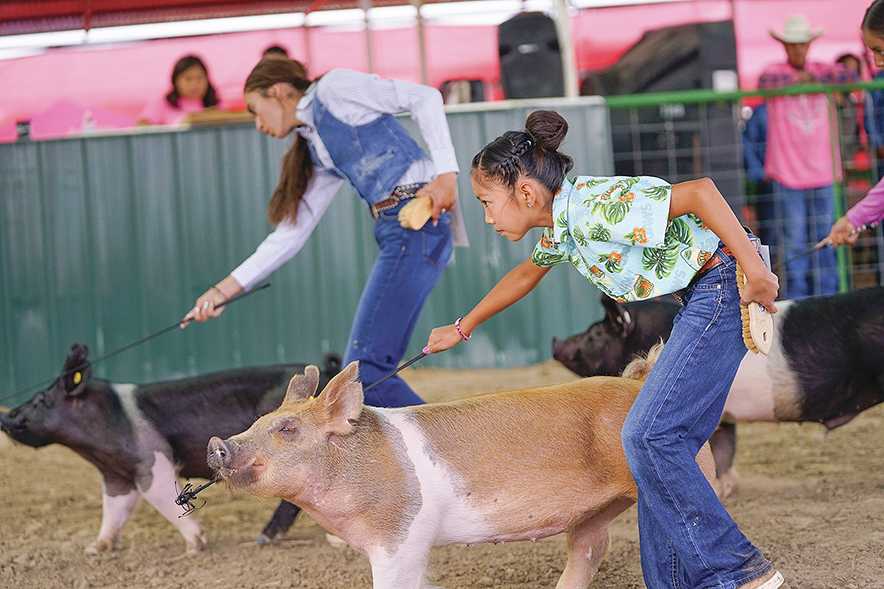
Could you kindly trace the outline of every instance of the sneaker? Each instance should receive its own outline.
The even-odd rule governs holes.
[[[739,589],[777,589],[783,587],[784,579],[780,572],[774,569],[761,577],[755,579],[739,587]]]

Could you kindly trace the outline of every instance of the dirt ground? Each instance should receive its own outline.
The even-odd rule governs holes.
[[[101,479],[97,470],[70,450],[55,445],[39,450],[13,444],[4,434],[0,439],[0,587],[45,589],[68,588],[194,589],[199,588],[369,588],[372,576],[366,559],[348,547],[332,547],[325,539],[324,530],[302,513],[285,539],[267,547],[253,542],[273,511],[277,502],[257,499],[214,485],[200,495],[208,502],[197,514],[210,540],[198,556],[183,558],[184,542],[175,529],[142,500],[123,532],[119,551],[89,557],[82,551],[97,536],[101,515]],[[880,405],[830,433],[818,424],[742,424],[738,427],[740,488],[724,503],[745,534],[781,569],[792,589],[884,589],[884,408]],[[553,587],[566,562],[563,535],[534,542],[439,547],[432,552],[429,576],[431,583],[451,589],[491,587],[503,589]],[[494,390],[505,390],[572,380],[576,376],[552,361],[539,365],[509,370],[470,370],[408,369],[402,373],[424,399],[438,401]],[[643,588],[638,551],[635,507],[619,517],[612,527],[612,548],[592,584],[596,588],[624,589]]]

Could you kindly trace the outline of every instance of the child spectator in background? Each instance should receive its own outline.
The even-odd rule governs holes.
[[[832,93],[838,108],[839,126],[841,145],[841,154],[845,167],[855,167],[854,160],[861,145],[860,106],[865,98],[861,89],[847,94],[838,92]],[[855,73],[858,79],[862,78],[861,60],[857,56],[848,53],[840,56],[835,62],[843,65],[847,70]]]
[[[207,109],[218,107],[220,100],[209,79],[207,68],[199,57],[188,55],[180,59],[174,66],[171,78],[172,89],[166,96],[147,105],[140,115],[139,124],[169,125],[189,122],[190,115],[202,112]]]
[[[770,179],[764,169],[767,140],[767,105],[762,102],[753,109],[746,107],[751,113],[746,120],[742,133],[743,160],[746,173],[746,186],[747,202],[751,205],[755,218],[756,234],[767,246],[777,246],[777,239],[775,205]]]

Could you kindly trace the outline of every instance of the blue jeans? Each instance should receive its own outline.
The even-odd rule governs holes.
[[[395,370],[403,357],[423,305],[444,271],[452,254],[452,237],[449,214],[442,215],[434,228],[429,221],[419,232],[400,227],[397,216],[402,204],[381,214],[373,232],[381,251],[373,266],[359,302],[344,355],[344,366],[357,359],[360,364],[359,379],[366,388]],[[382,407],[399,407],[425,403],[397,374],[365,392],[365,404]]]
[[[733,589],[768,572],[773,567],[740,531],[695,462],[695,456],[719,423],[727,395],[739,365],[747,350],[742,338],[742,327],[734,260],[719,251],[715,253],[728,261],[712,269],[683,291],[684,305],[675,318],[671,335],[642,388],[624,423],[622,441],[628,464],[638,487],[638,519],[642,570],[647,589],[704,589],[708,588]]]
[[[783,259],[787,260],[810,249],[827,236],[834,221],[834,190],[832,185],[809,189],[792,189],[772,180],[777,204],[784,227]],[[783,296],[789,300],[799,300],[812,296],[837,294],[838,290],[838,272],[835,251],[833,247],[824,247],[816,252],[801,257],[786,264],[786,282]]]

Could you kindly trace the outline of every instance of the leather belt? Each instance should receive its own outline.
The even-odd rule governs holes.
[[[712,256],[696,274],[691,280],[688,286],[695,284],[703,275],[725,262],[717,253],[719,250],[724,254],[726,258],[734,259],[734,255],[726,245],[722,244]],[[749,233],[747,236],[755,249],[761,256],[761,249],[762,245],[758,237]],[[686,287],[672,293],[682,306],[684,303],[683,297]]]
[[[689,284],[694,284],[707,273],[718,266],[724,263],[724,260],[717,255],[717,250],[712,256],[695,275]],[[722,245],[719,249],[727,258],[733,259],[734,257],[732,253],[726,245]]]
[[[410,184],[397,186],[391,193],[391,197],[370,206],[370,208],[373,218],[377,221],[380,214],[384,211],[394,208],[402,201],[408,200],[416,197],[419,189],[426,185],[426,183],[414,183]]]
[[[711,270],[725,262],[714,252],[712,256],[696,274],[690,283],[692,284],[698,280],[705,274]],[[761,255],[761,243],[758,237],[748,232],[747,230],[748,235],[747,236],[757,252]],[[728,258],[734,259],[734,256],[727,246],[723,244],[718,249]]]

